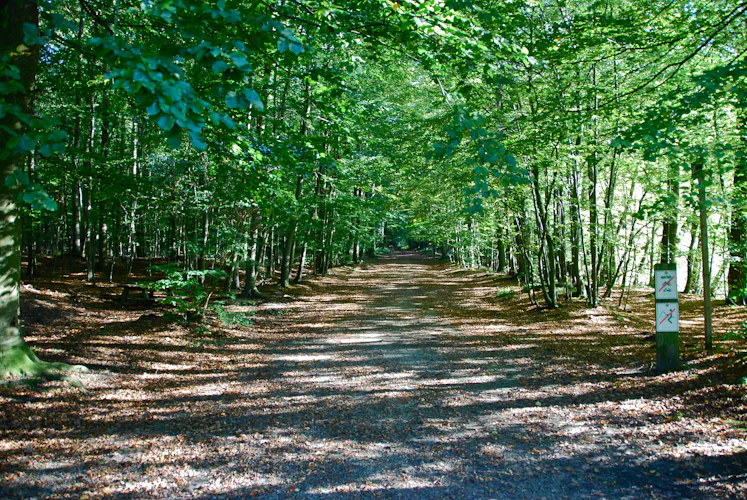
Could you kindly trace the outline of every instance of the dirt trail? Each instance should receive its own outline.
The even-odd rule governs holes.
[[[551,316],[504,307],[493,299],[496,278],[456,271],[439,262],[414,254],[398,254],[357,270],[341,270],[295,289],[293,298],[260,305],[256,326],[225,331],[222,336],[200,341],[156,319],[128,319],[109,323],[106,311],[97,316],[104,324],[55,344],[41,342],[40,349],[73,351],[76,363],[99,359],[98,371],[86,377],[87,395],[54,383],[41,392],[6,388],[0,394],[4,428],[0,445],[1,498],[434,498],[673,498],[738,497],[747,494],[746,433],[698,413],[688,414],[687,392],[697,385],[697,378],[647,374],[642,364],[620,364],[623,350],[646,350],[630,342],[608,314],[558,312]],[[587,355],[603,338],[608,339],[595,358]]]

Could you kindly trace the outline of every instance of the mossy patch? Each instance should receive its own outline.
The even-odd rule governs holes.
[[[58,375],[64,372],[85,372],[89,370],[86,367],[81,365],[71,365],[64,363],[53,363],[40,360],[36,355],[25,343],[2,352],[0,352],[0,378],[5,379],[15,377],[46,377],[52,375]]]

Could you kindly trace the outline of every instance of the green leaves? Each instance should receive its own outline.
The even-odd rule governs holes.
[[[235,91],[230,91],[226,96],[225,101],[227,108],[232,109],[241,108],[241,102],[240,97]]]
[[[12,174],[8,175],[5,180],[5,184],[8,189],[14,189],[18,187],[23,187],[27,186],[30,182],[28,175],[23,171],[19,169],[15,169]]]
[[[271,25],[279,32],[280,37],[277,43],[277,48],[280,53],[283,53],[289,50],[296,55],[303,53],[305,49],[301,40],[297,38],[289,28],[285,27],[280,23],[276,21],[270,21]]]
[[[438,141],[434,143],[434,158],[443,160],[453,157],[457,152],[464,139],[468,139],[466,149],[467,157],[466,161],[473,165],[473,182],[471,188],[464,188],[467,196],[470,213],[482,212],[480,198],[474,199],[475,194],[485,198],[492,198],[498,196],[498,192],[490,187],[490,178],[495,179],[504,186],[513,186],[529,183],[529,174],[525,169],[518,167],[515,157],[507,152],[501,140],[500,134],[490,132],[484,127],[486,120],[484,116],[474,113],[463,107],[457,106],[454,110],[452,117],[452,122],[445,130],[451,140],[446,143]]]
[[[211,295],[203,284],[207,277],[218,279],[225,279],[226,273],[221,270],[194,270],[184,271],[178,263],[150,266],[148,271],[153,271],[164,276],[154,282],[142,282],[138,284],[145,289],[164,290],[169,293],[164,303],[173,306],[185,321],[200,319]]]
[[[57,202],[51,198],[40,184],[31,183],[27,174],[21,170],[17,169],[5,178],[5,186],[9,189],[18,191],[17,199],[19,203],[28,204],[33,210],[40,211],[48,211],[52,212],[57,210],[58,206]]]
[[[171,116],[166,114],[161,114],[158,120],[158,125],[162,130],[166,131],[170,131],[173,127],[175,123],[175,119]]]
[[[221,60],[218,60],[213,63],[211,68],[214,73],[219,75],[225,71],[229,68],[229,66],[225,61]]]
[[[228,55],[230,59],[238,70],[244,72],[251,72],[251,66],[247,60],[245,54],[235,51]]]
[[[41,37],[39,31],[38,27],[32,24],[26,23],[23,26],[24,40],[24,44],[29,46],[38,45],[45,43],[45,39]]]
[[[264,111],[264,105],[256,91],[249,89],[245,89],[239,93],[232,91],[228,92],[225,99],[226,106],[230,109],[246,109],[250,106],[254,107],[257,111],[261,112]]]
[[[244,96],[252,106],[260,112],[264,111],[264,105],[257,92],[250,89],[246,89],[242,91]]]

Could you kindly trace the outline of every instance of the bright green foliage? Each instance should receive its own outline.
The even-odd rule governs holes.
[[[209,305],[212,312],[214,312],[218,321],[225,325],[232,326],[248,327],[254,324],[254,312],[239,312],[229,311],[226,307],[225,301],[217,301]]]
[[[13,173],[6,178],[5,183],[6,187],[12,190],[18,190],[18,202],[30,205],[33,210],[46,210],[52,212],[56,211],[58,207],[57,202],[51,198],[40,184],[36,183],[31,183],[27,174],[23,170],[16,169]]]
[[[722,340],[733,341],[747,341],[747,321],[743,321],[737,329],[728,331],[721,336]]]
[[[166,276],[151,283],[140,283],[141,286],[158,291],[163,291],[167,293],[164,303],[173,306],[179,317],[185,321],[192,321],[200,319],[209,305],[209,301],[212,294],[204,285],[206,278],[225,278],[225,272],[218,270],[193,270],[185,271],[177,264],[151,266],[150,270],[158,273],[162,273]]]
[[[8,141],[0,146],[0,159],[24,157],[28,163],[5,180],[25,203],[48,210],[35,215],[24,236],[33,252],[70,254],[86,259],[89,279],[105,279],[120,262],[155,256],[175,263],[159,286],[174,290],[173,304],[181,314],[199,314],[218,277],[210,269],[226,273],[222,290],[256,294],[258,284],[279,280],[287,285],[309,272],[323,274],[334,264],[356,263],[390,245],[426,249],[465,266],[482,266],[517,276],[532,302],[552,308],[576,296],[594,307],[618,289],[646,283],[655,261],[665,254],[688,268],[688,291],[698,290],[698,196],[690,166],[702,163],[714,248],[714,284],[743,302],[747,285],[747,213],[744,188],[747,171],[744,5],[718,1],[589,2],[335,1],[268,2],[160,0],[95,3],[65,0],[41,5],[39,26],[25,25],[20,53],[40,51],[32,112],[6,97],[26,92],[12,54],[0,54],[0,119]],[[6,125],[12,118],[23,124],[17,129]]]

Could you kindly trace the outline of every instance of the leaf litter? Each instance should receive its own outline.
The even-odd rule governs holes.
[[[55,380],[33,386],[9,384],[0,387],[0,497],[7,498],[626,498],[737,498],[747,496],[747,390],[736,382],[743,374],[744,344],[722,341],[711,355],[702,351],[697,300],[683,296],[682,370],[666,374],[653,372],[650,299],[644,290],[632,299],[633,312],[607,307],[588,309],[575,300],[554,311],[534,308],[519,294],[497,298],[494,290],[513,286],[511,280],[483,272],[459,270],[416,254],[398,254],[358,268],[341,268],[257,305],[236,302],[231,310],[254,315],[254,325],[214,325],[206,338],[162,318],[163,311],[124,310],[80,291],[73,302],[57,287],[25,289],[26,336],[43,359],[85,364],[93,371],[80,376],[88,393]],[[724,305],[716,309],[716,328],[734,328],[740,313]]]

